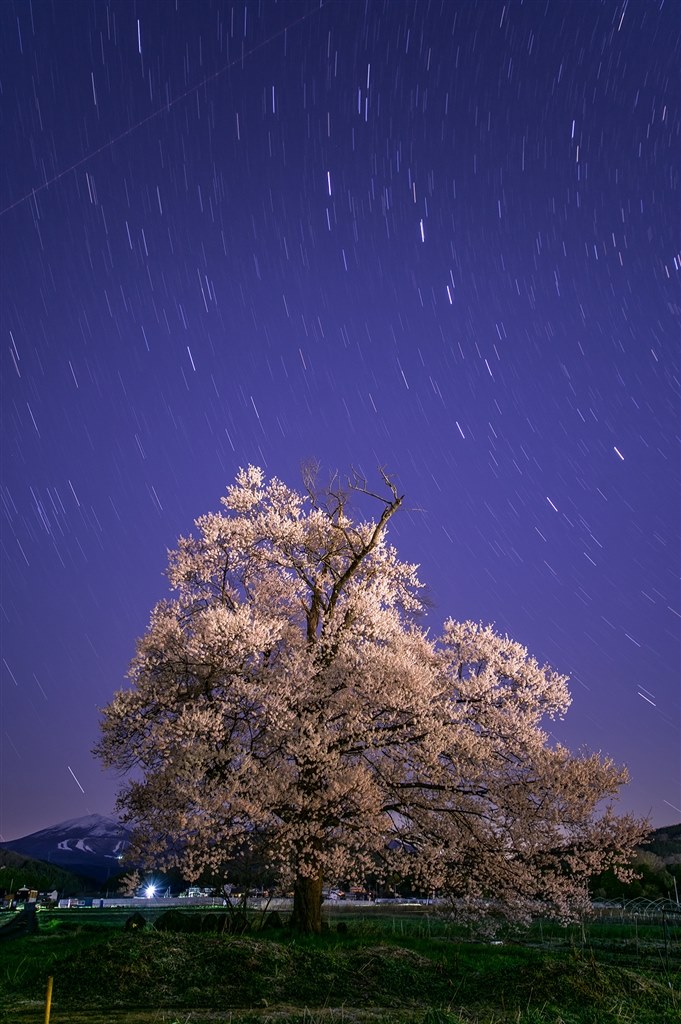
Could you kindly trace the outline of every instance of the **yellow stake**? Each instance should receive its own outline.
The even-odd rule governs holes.
[[[44,1024],[49,1024],[50,1020],[52,995],[53,981],[53,977],[49,975],[47,983],[46,1002]]]

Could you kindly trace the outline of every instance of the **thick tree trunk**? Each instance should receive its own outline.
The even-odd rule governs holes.
[[[322,881],[321,872],[315,877],[299,876],[296,880],[294,887],[294,893],[293,912],[291,922],[292,927],[298,932],[319,934],[321,929]]]

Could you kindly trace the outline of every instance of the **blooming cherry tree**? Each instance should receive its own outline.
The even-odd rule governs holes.
[[[117,799],[119,808],[136,827],[136,849],[142,857],[178,866],[191,878],[256,843],[294,893],[293,925],[304,932],[321,929],[322,880],[355,879],[383,870],[459,897],[480,911],[494,907],[519,918],[537,910],[568,918],[586,899],[586,879],[594,872],[622,864],[645,830],[641,823],[597,808],[627,779],[624,771],[600,756],[576,756],[547,738],[542,721],[563,714],[570,702],[565,677],[537,664],[520,645],[478,624],[447,622],[440,638],[432,640],[419,623],[421,585],[416,566],[402,562],[386,539],[388,523],[403,502],[390,478],[383,476],[384,494],[370,493],[362,480],[319,493],[311,475],[302,494],[251,466],[241,471],[223,499],[223,511],[198,518],[195,537],[182,538],[170,558],[168,576],[176,596],[157,604],[130,668],[130,686],[118,692],[105,710],[97,753],[106,764],[130,775]],[[374,500],[381,513],[375,520],[353,522],[349,516],[349,497],[358,492]]]

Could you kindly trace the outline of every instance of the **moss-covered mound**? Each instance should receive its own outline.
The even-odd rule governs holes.
[[[300,1011],[334,1007],[385,1010],[387,1020],[472,1021],[562,1022],[566,1024],[659,1024],[677,1022],[680,1003],[673,980],[663,974],[657,978],[570,952],[554,953],[519,947],[426,942],[412,944],[344,942],[334,938],[300,941],[161,932],[149,928],[136,932],[109,932],[103,936],[72,936],[61,949],[57,937],[22,938],[23,955],[14,978],[0,979],[0,998],[5,1008],[40,999],[48,973],[54,977],[55,1022],[68,1019],[68,1010],[99,1010],[112,1014],[125,1008],[174,1010],[175,1015],[163,1019],[191,1020],[193,1012],[210,1009],[224,1012],[227,1021],[231,1013],[288,1007],[289,1017],[276,1014],[277,1020],[293,1020]]]

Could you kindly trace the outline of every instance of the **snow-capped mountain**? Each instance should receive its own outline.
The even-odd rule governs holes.
[[[115,819],[96,814],[68,820],[18,839],[0,844],[4,848],[38,860],[46,861],[82,876],[102,882],[124,870],[121,860],[129,844],[130,832],[128,828]]]

